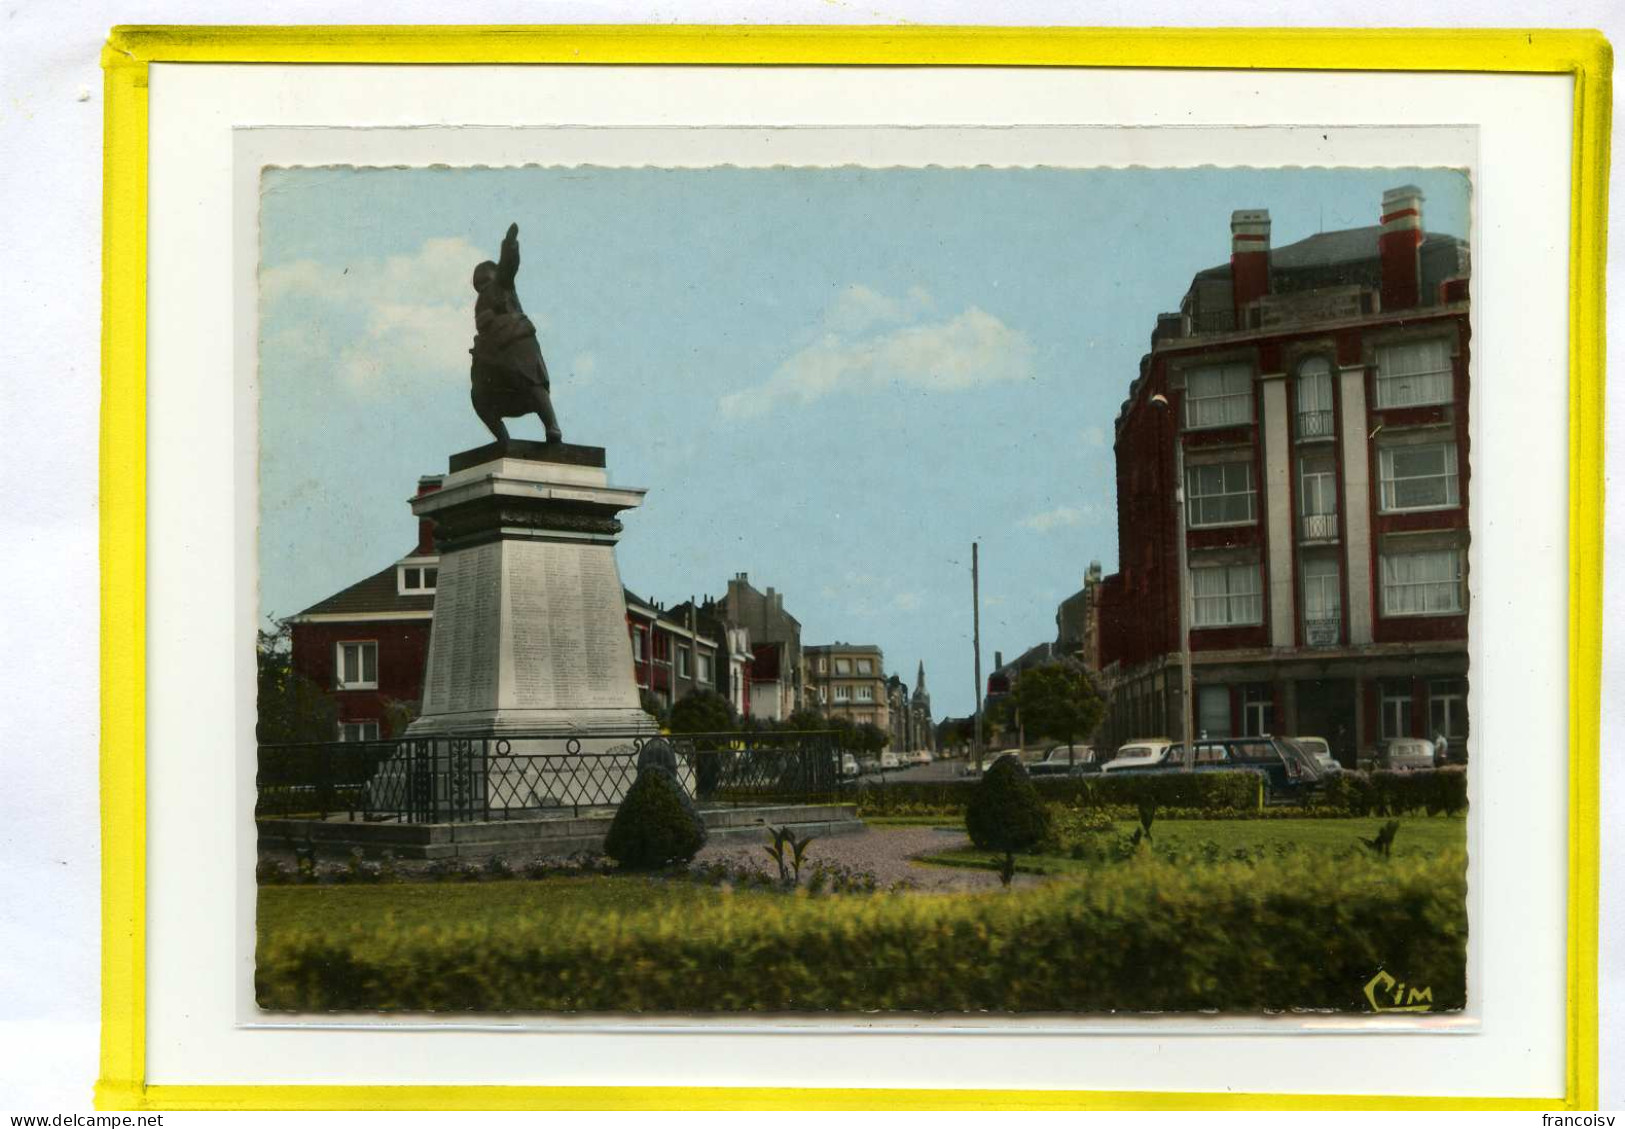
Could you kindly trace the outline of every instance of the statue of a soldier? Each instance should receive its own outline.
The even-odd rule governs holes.
[[[499,442],[510,439],[502,419],[537,412],[544,426],[548,443],[561,442],[562,435],[551,404],[549,374],[537,340],[535,326],[523,311],[514,286],[519,264],[518,225],[511,224],[503,241],[498,262],[483,261],[475,269],[472,283],[479,296],[475,308],[476,335],[471,350],[471,399],[476,412]]]

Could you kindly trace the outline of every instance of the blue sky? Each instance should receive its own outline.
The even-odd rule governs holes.
[[[968,713],[973,698],[969,543],[981,541],[983,665],[1053,637],[1055,603],[1080,587],[1089,560],[1117,563],[1112,423],[1160,311],[1175,310],[1193,272],[1228,260],[1231,210],[1268,207],[1276,247],[1321,231],[1376,223],[1383,189],[1413,182],[1424,189],[1427,229],[1467,235],[1467,179],[1447,170],[550,169],[322,169],[266,170],[262,187],[260,293],[261,612],[288,615],[387,565],[412,546],[416,526],[406,504],[420,474],[445,472],[448,454],[490,441],[467,400],[473,265],[494,257],[509,221],[521,225],[520,297],[538,327],[566,440],[607,447],[611,482],[650,488],[644,507],[628,515],[618,557],[626,585],[664,603],[721,592],[735,572],[782,591],[808,642],[873,642],[909,681],[923,658],[937,715]],[[508,421],[513,435],[541,439],[539,422]]]

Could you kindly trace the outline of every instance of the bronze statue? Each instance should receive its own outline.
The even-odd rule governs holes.
[[[519,264],[518,225],[511,224],[501,246],[499,262],[482,262],[474,270],[473,285],[479,295],[475,309],[476,333],[472,347],[471,398],[475,411],[499,442],[510,439],[502,418],[524,416],[534,411],[541,418],[549,444],[563,441],[551,403],[548,371],[538,343],[534,324],[524,313],[514,287]]]

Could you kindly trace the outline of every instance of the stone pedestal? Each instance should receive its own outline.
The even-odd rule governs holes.
[[[641,504],[645,490],[608,486],[603,449],[512,440],[453,455],[442,489],[412,500],[414,514],[434,521],[440,562],[421,713],[405,737],[427,743],[438,791],[468,774],[437,764],[475,764],[474,798],[498,810],[616,803],[634,778],[621,761],[636,760],[631,741],[658,729],[639,704],[622,587],[613,550],[622,528],[617,514]]]

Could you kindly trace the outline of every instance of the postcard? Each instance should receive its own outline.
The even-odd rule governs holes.
[[[264,168],[259,217],[258,1005],[271,1011],[690,1013],[1434,1013],[1466,1007],[1471,549],[1471,181],[1452,168],[318,167]]]

